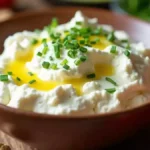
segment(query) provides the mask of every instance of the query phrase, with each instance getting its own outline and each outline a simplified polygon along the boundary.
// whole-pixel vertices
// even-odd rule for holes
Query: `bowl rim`
[[[142,23],[149,26],[150,28],[150,22],[140,19],[134,16],[130,16],[127,14],[121,14],[112,10],[107,10],[103,8],[98,8],[86,6],[87,7],[79,6],[80,7],[72,6],[56,6],[54,7],[48,8],[44,8],[37,10],[29,10],[24,12],[14,13],[14,15],[10,18],[2,22],[0,22],[0,24],[5,24],[5,23],[13,21],[19,19],[23,17],[32,16],[44,13],[44,14],[47,13],[52,13],[54,11],[58,11],[59,9],[63,9],[65,10],[69,8],[70,10],[70,8],[74,10],[93,11],[97,11],[104,12],[104,13],[116,15],[116,16],[125,18],[129,20],[133,20],[132,21],[134,20],[135,22]]]
[[[130,113],[134,113],[137,110],[141,111],[140,110],[145,108],[148,107],[150,108],[150,103],[146,103],[141,105],[130,109],[126,109],[121,111],[110,112],[94,114],[80,115],[58,115],[42,113],[35,112],[22,110],[17,108],[10,107],[6,105],[2,104],[0,104],[0,108],[2,111],[12,113],[17,116],[22,116],[39,119],[61,119],[70,120],[79,119],[84,120],[93,119],[97,119],[102,118],[115,116],[122,115]],[[32,16],[44,13],[53,13],[51,12],[56,11],[59,9],[63,9],[65,10],[69,8],[76,10],[96,11],[103,12],[109,14],[111,14],[125,18],[134,22],[142,23],[149,26],[150,28],[150,23],[139,19],[138,18],[129,16],[125,14],[120,14],[116,12],[99,8],[84,7],[82,6],[78,7],[70,6],[58,6],[50,8],[49,8],[31,11],[26,12],[22,12],[18,14],[17,13],[9,19],[5,21],[0,23],[0,25],[11,22],[24,17]]]

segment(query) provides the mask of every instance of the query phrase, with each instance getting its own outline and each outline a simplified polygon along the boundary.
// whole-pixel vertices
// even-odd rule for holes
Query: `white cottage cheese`
[[[8,106],[41,113],[73,115],[83,115],[119,111],[137,106],[149,102],[149,94],[145,87],[143,75],[146,67],[150,65],[149,51],[145,49],[143,43],[130,43],[130,48],[124,48],[128,46],[127,42],[121,42],[129,40],[129,36],[123,31],[114,31],[110,25],[102,25],[98,24],[98,20],[96,18],[90,19],[85,17],[79,10],[72,19],[68,23],[56,26],[53,32],[56,33],[61,33],[62,40],[69,33],[65,32],[66,30],[70,32],[71,28],[79,29],[90,27],[92,30],[96,28],[103,30],[107,37],[111,34],[115,37],[115,41],[111,42],[104,40],[103,44],[106,45],[102,47],[88,45],[83,46],[87,52],[77,51],[76,58],[73,58],[68,55],[69,48],[65,47],[62,47],[60,53],[60,57],[56,59],[56,50],[54,46],[55,44],[50,37],[48,30],[43,30],[39,33],[26,31],[20,32],[8,37],[4,44],[4,51],[0,58],[0,69],[1,75],[0,80],[0,102]],[[26,78],[24,75],[24,70],[28,72],[32,72],[33,78],[34,80],[34,75],[39,81],[35,80],[27,83],[31,77]],[[8,81],[2,81],[2,75],[6,75],[7,71],[12,71],[12,75],[8,74]],[[18,62],[23,63],[25,58],[27,60],[24,65],[25,69],[20,70]],[[85,60],[81,62],[78,65],[74,62],[80,59],[83,55]],[[35,46],[31,45],[31,40],[37,39],[40,41],[37,45],[35,40]],[[33,56],[28,58],[25,56],[32,52],[30,51],[33,50]],[[48,62],[48,68],[43,67],[43,62]],[[15,70],[8,70],[14,65],[16,65]],[[92,79],[85,79],[89,76],[93,75],[97,78],[92,77]],[[53,88],[44,88],[50,85],[47,83],[52,84]],[[111,74],[105,72],[110,72],[112,66],[114,69]],[[43,38],[47,39],[45,43],[41,42]],[[43,51],[46,45],[46,55]],[[80,86],[80,94],[77,92]],[[95,65],[98,65],[98,70],[96,69]],[[99,44],[101,46],[101,36]],[[79,41],[85,39],[77,39]],[[38,85],[38,82],[43,83]],[[111,49],[115,47],[114,51]],[[67,62],[63,61],[67,59]],[[17,76],[19,72],[20,76]],[[49,67],[49,65],[54,67]],[[102,73],[100,75],[96,75]]]

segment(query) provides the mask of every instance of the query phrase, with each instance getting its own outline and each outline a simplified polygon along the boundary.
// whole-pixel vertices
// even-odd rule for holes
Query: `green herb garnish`
[[[70,69],[70,65],[69,67],[66,63],[63,67],[64,69],[69,70]]]
[[[44,39],[43,37],[42,42],[44,45],[47,41],[47,39],[45,38]]]
[[[44,55],[47,53],[48,49],[48,45],[46,44],[45,44],[43,49],[42,52]]]
[[[131,47],[129,43],[130,42],[128,42],[125,48],[128,49],[132,48]]]
[[[45,61],[42,63],[43,68],[48,69],[50,65],[50,63]]]
[[[89,78],[95,78],[96,76],[96,74],[94,73],[90,74],[89,75],[88,73],[87,78],[91,79]]]
[[[41,54],[43,53],[39,52],[36,54],[41,57],[43,55]]]
[[[77,65],[78,66],[82,61],[79,59],[77,59],[74,61],[75,65]]]
[[[83,47],[80,47],[79,50],[84,53],[88,52],[87,51],[87,48]]]
[[[2,81],[7,82],[8,80],[8,75],[0,75],[0,81]]]
[[[110,53],[116,54],[117,52],[116,46],[114,45],[113,45],[110,50]]]
[[[128,58],[130,55],[130,54],[129,50],[126,49],[124,52],[124,53]]]
[[[50,25],[53,29],[54,28],[58,26],[58,19],[56,18],[52,18],[52,20]]]
[[[116,86],[117,86],[117,83],[115,81],[108,77],[104,78],[109,82]]]
[[[94,35],[98,35],[102,34],[103,30],[102,26],[101,28],[97,28],[92,31],[93,36]]]
[[[20,81],[22,80],[18,77],[16,77],[17,82],[18,81]]]
[[[41,30],[37,29],[35,29],[34,32],[38,34],[42,33],[41,32]]]
[[[109,93],[113,93],[117,90],[115,88],[112,88],[108,89],[104,89]]]
[[[67,58],[66,60],[65,58],[61,63],[61,65],[66,65],[68,62]]]
[[[55,59],[51,56],[49,56],[49,59],[52,61]]]
[[[56,70],[58,69],[57,66],[58,65],[54,63],[53,62],[50,66],[51,69]]]
[[[56,58],[60,58],[60,45],[57,43],[55,43],[54,46],[54,50],[55,56]]]
[[[87,60],[87,57],[83,55],[83,56],[80,57],[80,60],[83,62]]]
[[[68,52],[68,56],[72,58],[76,58],[77,52],[76,50],[69,50]]]
[[[32,45],[34,45],[38,43],[38,40],[36,39],[32,39],[31,42]]]
[[[91,43],[92,45],[96,44],[96,41],[92,40],[94,41],[90,41],[90,45]]]
[[[29,72],[27,73],[31,76],[35,75],[31,72]]]
[[[115,38],[114,32],[112,32],[108,34],[107,39],[107,40],[112,42],[116,39]]]
[[[82,22],[81,21],[77,21],[76,24],[77,25],[82,25]]]
[[[98,42],[100,42],[100,38],[98,37],[97,37],[93,40],[97,43]]]
[[[8,75],[12,75],[13,73],[12,72],[8,72]]]
[[[81,44],[85,44],[85,40],[80,40],[79,43]]]
[[[29,84],[32,84],[36,82],[36,80],[34,79],[30,81],[29,80]]]

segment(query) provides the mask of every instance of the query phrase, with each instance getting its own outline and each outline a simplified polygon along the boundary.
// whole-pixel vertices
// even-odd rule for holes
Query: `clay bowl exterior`
[[[1,104],[0,107],[0,129],[7,134],[41,150],[70,149],[70,150],[75,149],[91,149],[105,147],[121,140],[135,132],[140,128],[144,127],[150,124],[150,104],[147,104],[134,109],[118,113],[101,114],[97,115],[89,116],[74,117],[68,116],[58,116],[42,114],[38,114],[30,112],[26,112],[5,106]],[[79,9],[83,11],[87,16],[92,17],[97,17],[100,23],[104,23],[113,25],[117,30],[121,29],[127,31],[130,35],[135,41],[143,41],[146,45],[150,47],[150,25],[147,23],[126,16],[122,16],[117,14],[99,9],[87,8],[78,8],[72,7],[70,8],[66,7],[62,8],[53,8],[49,10],[45,10],[41,12],[27,13],[17,16],[7,21],[0,24],[0,49],[2,53],[3,48],[3,44],[4,40],[7,36],[19,31],[26,30],[32,30],[36,28],[41,28],[49,23],[52,17],[58,17],[60,22],[63,23],[69,20],[73,15],[75,11]]]

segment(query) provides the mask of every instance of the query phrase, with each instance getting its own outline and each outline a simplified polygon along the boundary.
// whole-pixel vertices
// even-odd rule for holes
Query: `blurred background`
[[[0,0],[0,21],[3,21],[9,18],[17,12],[28,11],[40,9],[49,8],[62,5],[65,6],[65,5],[70,6],[76,6],[93,7],[102,8],[112,10],[120,13],[127,14],[134,16],[146,21],[150,22],[150,0]]]

